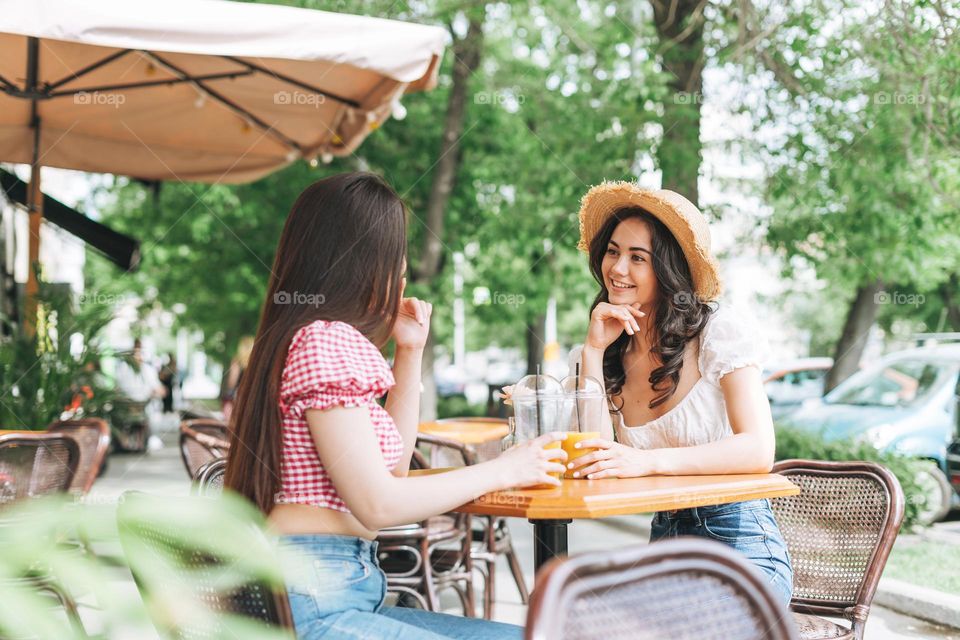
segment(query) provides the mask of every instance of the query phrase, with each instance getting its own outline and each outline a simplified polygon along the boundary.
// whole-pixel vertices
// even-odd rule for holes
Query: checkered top
[[[377,402],[395,383],[391,369],[377,348],[355,328],[343,322],[316,321],[299,330],[291,341],[281,379],[280,400],[282,427],[281,493],[275,501],[279,504],[304,504],[349,512],[348,508],[339,496],[320,459],[305,418],[305,411],[309,409],[325,410],[334,407],[364,407],[368,409],[386,466],[391,470],[401,458],[404,443],[392,418]],[[356,428],[345,423],[342,428]]]

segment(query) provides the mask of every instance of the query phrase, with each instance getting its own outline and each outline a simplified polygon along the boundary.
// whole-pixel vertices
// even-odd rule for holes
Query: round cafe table
[[[475,418],[461,418],[419,423],[418,431],[426,434],[449,439],[466,444],[474,445],[483,444],[494,440],[498,441],[509,433],[508,426],[505,422],[493,419]]]
[[[478,461],[484,461],[496,457],[500,452],[500,442],[509,432],[509,428],[506,422],[502,420],[483,418],[453,418],[429,422],[420,423],[417,429],[420,433],[458,442],[471,448],[477,456]],[[461,462],[435,460],[433,466],[455,466]]]

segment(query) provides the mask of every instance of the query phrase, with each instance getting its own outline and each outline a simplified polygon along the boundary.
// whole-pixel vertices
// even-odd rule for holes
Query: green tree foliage
[[[798,266],[812,266],[837,300],[873,284],[882,305],[884,292],[935,291],[957,271],[959,240],[953,231],[960,222],[956,116],[960,103],[958,16],[955,7],[935,2],[867,4],[817,1],[788,7],[771,3],[766,14],[757,9],[756,23],[779,53],[777,81],[767,83],[769,90],[758,118],[766,143],[763,155],[771,170],[765,193],[774,210],[768,229],[768,243],[787,259],[787,277]],[[886,307],[883,312],[902,317],[917,313],[906,304],[901,308]]]
[[[583,257],[574,250],[578,237],[577,212],[580,195],[602,179],[630,178],[638,160],[655,142],[645,135],[644,125],[656,118],[655,104],[663,93],[663,81],[646,49],[653,36],[628,3],[585,3],[581,6],[547,2],[485,5],[483,49],[479,69],[471,78],[456,179],[444,216],[443,251],[439,275],[428,281],[411,280],[410,292],[435,302],[434,333],[438,344],[447,344],[452,334],[452,252],[468,252],[466,294],[474,347],[492,342],[516,347],[525,344],[525,328],[544,313],[547,298],[555,293],[585,325],[586,306],[594,292]],[[105,216],[110,224],[139,237],[143,243],[143,269],[125,280],[143,296],[145,307],[185,305],[179,321],[204,331],[209,352],[226,360],[240,336],[255,331],[275,246],[289,205],[308,183],[330,173],[366,167],[383,174],[409,204],[410,265],[415,271],[428,230],[425,218],[451,86],[452,55],[448,49],[437,90],[405,97],[406,120],[390,122],[369,137],[355,155],[313,169],[301,163],[247,186],[164,184],[156,198],[139,183],[121,180],[111,194],[115,199]],[[443,23],[455,38],[464,38],[467,15],[438,3],[415,10],[399,2],[386,17]],[[308,3],[309,7],[386,15],[377,3]],[[475,286],[523,301],[521,305],[472,303]]]

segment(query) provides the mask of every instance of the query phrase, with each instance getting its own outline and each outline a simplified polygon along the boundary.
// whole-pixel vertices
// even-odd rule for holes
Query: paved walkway
[[[115,455],[110,458],[108,471],[97,482],[91,494],[94,500],[113,500],[128,489],[168,495],[189,495],[189,481],[175,445],[174,434],[169,431],[160,435],[166,444],[163,448],[141,455]],[[646,542],[649,531],[649,516],[613,517],[599,521],[582,520],[571,524],[569,546],[572,553]],[[896,638],[931,638],[960,640],[960,630],[940,627],[875,606],[868,621],[866,636],[869,640],[884,640]],[[497,572],[495,616],[497,620],[523,625],[527,608],[522,605],[506,564],[502,562]],[[526,576],[528,587],[533,586],[533,549],[532,526],[524,520],[511,521],[511,530]],[[132,627],[113,632],[110,637],[137,640],[158,637],[152,629]],[[113,575],[119,592],[123,593],[125,598],[136,599],[136,592],[130,575],[118,569]],[[456,597],[449,593],[442,596],[442,603],[452,614],[457,612]],[[90,618],[91,629],[96,629],[95,612],[87,611],[84,618]]]

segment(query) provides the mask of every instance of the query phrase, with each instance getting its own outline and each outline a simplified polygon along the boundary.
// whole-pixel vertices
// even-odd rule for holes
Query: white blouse
[[[638,426],[626,426],[621,412],[611,409],[611,416],[617,432],[617,440],[624,444],[644,449],[685,447],[703,444],[721,439],[733,434],[719,380],[728,373],[747,366],[754,366],[761,370],[768,351],[768,345],[763,335],[746,314],[721,306],[708,320],[700,335],[698,365],[701,377],[677,405],[658,418]],[[582,345],[572,349],[570,356],[571,375],[582,356]]]

